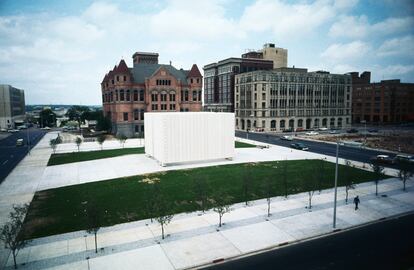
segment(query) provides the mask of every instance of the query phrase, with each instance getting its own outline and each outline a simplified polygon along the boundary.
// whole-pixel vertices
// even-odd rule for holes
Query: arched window
[[[132,90],[134,91],[133,94],[133,101],[138,101],[138,90]]]
[[[283,129],[285,128],[285,120],[280,120],[280,128]]]
[[[124,91],[122,88],[120,91],[120,101],[124,101],[125,100]]]
[[[276,120],[271,120],[270,126],[271,124],[270,128],[271,126],[271,129],[275,129],[276,127]]]
[[[127,90],[126,93],[126,101],[130,101],[130,90]]]

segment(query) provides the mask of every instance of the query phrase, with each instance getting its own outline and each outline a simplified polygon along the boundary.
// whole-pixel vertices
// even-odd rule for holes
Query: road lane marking
[[[3,162],[2,165],[4,165],[9,161],[7,160]]]

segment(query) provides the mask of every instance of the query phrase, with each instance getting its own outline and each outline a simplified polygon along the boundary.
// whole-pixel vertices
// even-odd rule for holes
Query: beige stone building
[[[293,68],[278,68],[280,69],[255,71],[236,75],[235,80],[235,102],[236,130],[249,130],[281,132],[285,130],[297,131],[315,129],[323,127],[328,128],[345,128],[351,125],[351,75],[332,74],[323,71],[309,72],[305,69]]]

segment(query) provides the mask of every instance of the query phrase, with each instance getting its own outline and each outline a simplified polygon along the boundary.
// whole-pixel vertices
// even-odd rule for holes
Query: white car
[[[325,127],[322,127],[318,129],[321,131],[327,131],[329,129]]]
[[[282,140],[292,141],[294,139],[293,136],[292,136],[284,135],[286,136],[282,136],[281,139]]]
[[[311,132],[306,132],[305,134],[310,136],[317,135],[320,133],[313,131],[309,131]]]

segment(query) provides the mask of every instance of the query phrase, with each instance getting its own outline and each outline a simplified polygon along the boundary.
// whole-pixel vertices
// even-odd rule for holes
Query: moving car
[[[390,157],[391,156],[385,155],[378,155],[376,156],[371,158],[371,162],[374,162],[384,164],[395,164],[395,159]]]
[[[368,129],[368,132],[373,133],[378,133],[378,130],[376,129]]]
[[[331,130],[330,129],[329,134],[337,134],[340,133],[336,130]]]
[[[352,129],[348,129],[347,132],[348,133],[358,133],[358,130],[354,128],[350,128]]]
[[[326,131],[329,129],[325,127],[320,127],[319,130],[322,131]]]
[[[305,151],[310,149],[304,144],[302,143],[293,143],[289,146],[291,146],[291,148],[302,150]]]
[[[23,146],[23,141],[24,143],[23,139],[17,139],[16,142],[16,146]]]
[[[408,155],[404,155],[398,154],[400,155],[396,155],[395,160],[396,161],[399,163],[404,162],[408,162],[414,164],[414,156]]]
[[[304,133],[307,135],[314,136],[312,135],[317,135],[320,133],[313,131],[308,132]]]
[[[292,136],[284,135],[286,136],[282,136],[281,139],[282,140],[292,141],[294,139],[293,136]]]

